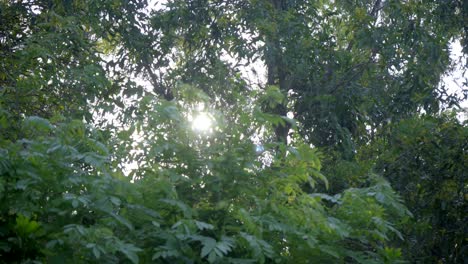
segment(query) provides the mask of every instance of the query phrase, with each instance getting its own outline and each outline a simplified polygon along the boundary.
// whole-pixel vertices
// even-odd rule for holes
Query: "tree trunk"
[[[277,32],[270,36],[266,36],[267,41],[266,54],[265,54],[268,78],[267,79],[267,85],[277,85],[282,93],[287,96],[288,90],[287,82],[286,82],[288,75],[284,61],[280,41],[280,34]],[[275,132],[276,140],[285,144],[287,144],[288,133],[291,127],[289,123],[283,124],[285,125],[279,124],[275,127]],[[278,105],[274,108],[268,110],[272,113],[282,116],[286,116],[288,111],[287,107],[288,101],[286,96],[286,99],[283,103]],[[276,12],[282,13],[286,8],[284,0],[273,0],[272,2]]]

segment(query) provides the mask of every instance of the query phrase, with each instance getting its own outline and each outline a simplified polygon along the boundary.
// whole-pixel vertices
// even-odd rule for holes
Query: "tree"
[[[146,1],[31,1],[1,2],[0,42],[2,46],[0,117],[0,254],[5,262],[77,262],[81,263],[152,262],[224,263],[311,262],[394,263],[403,260],[399,244],[409,248],[415,244],[398,242],[403,238],[397,227],[407,232],[414,226],[402,226],[411,214],[385,178],[377,174],[384,160],[368,157],[358,164],[355,151],[368,140],[385,135],[386,119],[398,120],[412,116],[422,105],[430,113],[437,112],[440,99],[434,87],[449,64],[446,48],[449,40],[462,35],[465,10],[462,2],[442,3],[435,2],[357,1],[354,6],[347,2],[321,1],[168,1],[164,8],[151,8]],[[330,172],[334,161],[358,166],[361,178],[349,184],[335,178],[330,182],[321,171]],[[245,66],[259,60],[266,66],[266,82],[257,84],[242,75]],[[215,124],[203,132],[193,130],[191,120],[202,114]],[[449,16],[432,18],[425,6]],[[328,161],[335,153],[337,159],[322,165],[320,157]],[[402,14],[414,20],[409,22],[397,20]],[[387,175],[393,184],[398,185],[400,180]],[[429,66],[415,73],[423,62]],[[402,66],[401,73],[388,70]],[[292,111],[297,121],[286,116]],[[389,27],[379,21],[392,22]]]
[[[375,148],[381,149],[377,167],[391,182],[393,187],[401,193],[405,199],[405,204],[414,211],[415,223],[404,228],[407,234],[406,249],[419,254],[411,253],[414,262],[433,262],[442,261],[454,263],[462,263],[467,250],[463,235],[466,225],[466,217],[462,212],[466,211],[467,180],[465,166],[467,157],[466,152],[467,127],[459,121],[452,115],[443,115],[435,117],[427,116],[402,121],[392,126],[387,140],[376,144]],[[389,145],[382,148],[382,144]]]
[[[267,69],[267,86],[276,85],[288,99],[269,111],[284,116],[290,110],[300,122],[302,135],[308,137],[310,142],[318,146],[339,146],[349,157],[354,144],[367,141],[369,136],[365,126],[370,126],[372,131],[385,124],[386,120],[397,120],[408,117],[422,109],[435,114],[440,108],[439,103],[446,91],[438,85],[442,76],[449,67],[449,44],[451,40],[464,35],[463,18],[466,7],[461,1],[441,2],[360,1],[335,3],[325,1],[318,3],[307,1],[266,1],[242,1],[174,1],[169,3],[167,9],[154,13],[152,35],[158,34],[162,40],[153,42],[150,46],[155,46],[155,53],[164,54],[162,47],[158,47],[158,43],[173,43],[178,40],[182,42],[181,58],[189,58],[183,67],[186,81],[197,82],[223,54],[228,54],[239,62],[263,59]],[[287,136],[288,124],[277,126],[277,138],[284,140]],[[210,93],[213,88],[205,87],[205,91]]]

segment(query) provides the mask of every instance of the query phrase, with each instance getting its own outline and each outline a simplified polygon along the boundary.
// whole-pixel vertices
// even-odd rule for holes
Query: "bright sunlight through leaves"
[[[196,117],[192,120],[192,129],[196,131],[203,132],[208,132],[212,126],[212,118],[206,113],[205,113],[201,112],[203,113],[198,113]]]

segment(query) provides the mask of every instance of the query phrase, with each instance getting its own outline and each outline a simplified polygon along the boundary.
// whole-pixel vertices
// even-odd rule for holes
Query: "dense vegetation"
[[[354,0],[339,1],[273,0],[170,0],[166,2],[138,0],[4,0],[0,2],[0,262],[5,263],[414,263],[464,263],[468,254],[468,174],[468,128],[454,110],[468,94],[450,94],[442,81],[456,63],[465,67],[468,50],[468,2],[461,0],[438,1]],[[452,60],[450,44],[459,40],[464,50],[460,60]],[[199,115],[212,122],[202,129],[193,126]]]

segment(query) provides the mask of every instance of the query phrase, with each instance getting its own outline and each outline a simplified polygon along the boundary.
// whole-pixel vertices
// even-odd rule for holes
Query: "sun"
[[[211,129],[212,125],[212,119],[207,113],[201,112],[202,113],[198,113],[192,121],[192,129],[196,131],[203,132],[207,132]]]

